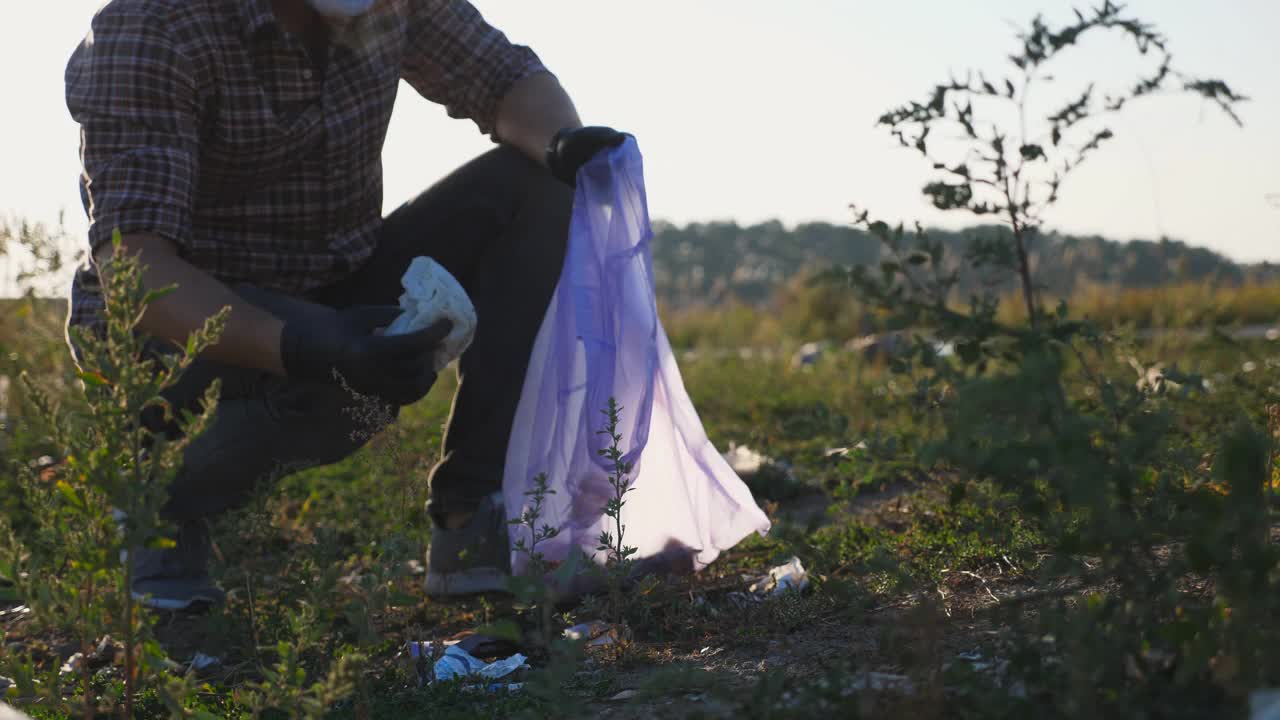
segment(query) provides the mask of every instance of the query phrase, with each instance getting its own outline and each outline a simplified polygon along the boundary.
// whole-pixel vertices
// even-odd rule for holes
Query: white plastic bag
[[[558,527],[561,534],[537,546],[549,561],[564,561],[576,547],[600,563],[605,559],[596,549],[600,531],[614,532],[612,521],[604,516],[605,503],[614,493],[607,479],[613,464],[598,453],[610,443],[600,432],[605,422],[603,411],[612,397],[622,407],[621,448],[634,467],[623,510],[624,544],[637,548],[637,559],[685,554],[699,570],[752,532],[766,533],[770,524],[745,485],[709,441],[686,392],[655,305],[650,244],[651,236],[640,153],[634,139],[592,160],[579,173],[565,266],[533,348],[506,456],[503,488],[508,517],[519,518],[528,506],[535,476],[545,472],[554,494],[547,496],[538,525]],[[513,572],[523,573],[528,560],[524,553],[512,552]],[[528,528],[511,525],[512,545],[521,538],[530,543]]]

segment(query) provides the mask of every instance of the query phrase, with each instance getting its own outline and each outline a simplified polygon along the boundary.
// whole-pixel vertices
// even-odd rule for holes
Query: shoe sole
[[[509,575],[495,568],[475,568],[469,570],[449,574],[428,572],[425,583],[426,594],[431,597],[455,597],[489,593],[508,593]]]

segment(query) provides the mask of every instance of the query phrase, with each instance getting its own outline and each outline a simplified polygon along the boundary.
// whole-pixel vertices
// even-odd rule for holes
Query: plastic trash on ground
[[[18,606],[4,610],[0,610],[0,620],[6,620],[22,616],[30,613],[30,608],[25,605],[20,605]]]
[[[566,639],[573,640],[586,640],[586,647],[598,647],[610,645],[619,641],[619,633],[617,628],[600,621],[582,623],[565,629],[563,634]]]
[[[447,648],[444,654],[434,665],[436,679],[441,681],[474,676],[489,680],[501,679],[520,669],[529,667],[526,663],[527,658],[519,653],[504,659],[489,663],[474,657],[458,646],[454,645]]]
[[[192,659],[189,664],[189,668],[194,671],[201,671],[220,664],[222,660],[217,657],[198,652]]]
[[[828,347],[826,342],[807,342],[796,351],[791,360],[790,366],[792,370],[811,367],[817,364]]]
[[[749,587],[749,591],[758,596],[766,595],[777,596],[792,590],[803,591],[809,587],[809,578],[807,573],[798,557],[792,557],[789,561],[770,570],[768,574],[755,582]]]
[[[764,467],[772,463],[771,459],[745,445],[731,444],[729,450],[722,455],[734,472],[740,476],[748,476],[756,474]]]
[[[84,655],[80,652],[76,652],[69,657],[61,666],[59,672],[60,675],[67,675],[79,672],[85,661]]]
[[[784,460],[778,460],[765,455],[748,446],[730,443],[729,450],[721,455],[736,475],[746,481],[759,481],[766,484],[774,483],[789,484],[797,482],[790,463]]]
[[[386,330],[387,334],[404,334],[429,327],[440,318],[448,318],[453,324],[452,330],[442,343],[435,357],[434,370],[438,372],[463,353],[473,340],[477,322],[477,317],[473,304],[460,284],[444,267],[429,257],[418,257],[413,260],[402,278],[403,293],[398,300],[403,311]]]
[[[526,656],[518,653],[503,659],[487,662],[475,657],[455,643],[447,647],[435,661],[433,666],[433,676],[435,681],[445,681],[461,678],[469,678],[479,681],[482,689],[493,690],[487,681],[496,681],[507,677],[518,671],[529,669]],[[410,662],[417,664],[419,660],[428,660],[434,657],[433,650],[435,646],[430,642],[410,642],[406,644],[407,656]],[[420,673],[419,680],[424,680]]]
[[[633,464],[621,521],[626,527],[625,544],[637,548],[636,559],[683,554],[696,571],[751,533],[766,533],[770,525],[746,486],[709,441],[686,390],[656,308],[650,242],[652,235],[646,202],[641,155],[633,137],[621,146],[596,156],[579,174],[564,269],[535,341],[507,451],[503,488],[508,516],[518,518],[528,506],[534,477],[545,473],[554,493],[546,498],[538,525],[558,527],[560,534],[537,545],[550,562],[561,562],[577,551],[594,558],[600,533],[613,527],[603,510],[613,491],[608,481],[613,464],[599,453],[611,442],[599,433],[611,397],[621,408],[622,460]],[[524,553],[512,553],[513,572],[524,573],[528,559]],[[528,527],[512,526],[512,541],[530,542]]]

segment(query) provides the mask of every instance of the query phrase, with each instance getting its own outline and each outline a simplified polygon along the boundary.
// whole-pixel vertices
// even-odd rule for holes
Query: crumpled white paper
[[[439,372],[466,350],[473,340],[478,320],[473,304],[460,284],[442,265],[427,257],[416,257],[400,280],[405,291],[398,300],[403,311],[386,330],[387,335],[404,334],[426,328],[441,318],[448,318],[453,324],[452,330],[442,343],[434,358],[434,371]]]

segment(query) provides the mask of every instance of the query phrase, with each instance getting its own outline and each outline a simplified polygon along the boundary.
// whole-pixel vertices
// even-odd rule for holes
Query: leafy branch
[[[1044,212],[1058,201],[1063,181],[1115,134],[1111,129],[1088,122],[1100,115],[1118,112],[1133,100],[1161,92],[1190,93],[1211,101],[1239,125],[1236,106],[1247,99],[1220,80],[1194,77],[1174,69],[1165,38],[1151,25],[1126,15],[1124,6],[1108,1],[1087,12],[1074,10],[1075,21],[1057,28],[1040,16],[1033,18],[1030,28],[1018,34],[1021,47],[1008,58],[1013,70],[993,81],[980,71],[936,85],[924,101],[912,102],[883,114],[878,121],[905,147],[912,148],[928,160],[941,175],[924,186],[923,192],[937,209],[966,211],[976,216],[1001,215],[1013,232],[1013,252],[1029,322],[1034,328],[1041,318],[1027,250],[1042,222]],[[1112,92],[1100,92],[1094,82],[1087,85],[1062,106],[1044,115],[1039,125],[1028,125],[1032,87],[1052,79],[1046,68],[1086,36],[1102,31],[1116,32],[1131,40],[1138,55],[1159,55],[1157,69]],[[947,161],[931,146],[930,137],[958,134],[966,147],[959,160]],[[1017,112],[1019,127],[1013,131],[985,118],[997,116],[1002,107]]]

